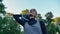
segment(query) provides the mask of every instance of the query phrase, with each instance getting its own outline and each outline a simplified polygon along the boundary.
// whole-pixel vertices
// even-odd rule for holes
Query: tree
[[[54,17],[54,24],[56,24],[58,29],[57,28],[57,32],[59,32],[59,34],[60,34],[60,17],[56,17],[55,19]]]
[[[43,20],[41,14],[37,14],[37,17],[35,17],[39,20],[44,22],[45,24],[46,22],[46,20],[44,18]]]
[[[0,2],[0,14],[1,12],[4,16],[6,12],[5,11],[5,7],[3,3],[2,4],[2,0]]]
[[[40,20],[42,19],[41,14],[37,14],[37,19]]]
[[[27,9],[23,10],[22,10],[21,14],[24,15],[24,14],[28,14],[29,12],[29,10]]]
[[[46,19],[48,23],[48,25],[53,21],[52,17],[53,19],[53,15],[52,12],[49,12],[45,14]]]
[[[0,0],[1,3],[3,1],[1,0]]]
[[[48,26],[47,27],[48,34],[56,34],[56,32],[59,32],[59,28],[57,27],[58,26],[53,23],[52,23]]]
[[[20,25],[16,22],[11,13],[7,13],[9,16],[6,15],[5,7],[3,3],[2,4],[2,0],[0,0],[0,34],[20,34],[21,32]],[[10,16],[10,14],[11,14],[11,15]]]
[[[55,19],[54,17],[54,21],[57,25],[60,21],[60,17],[56,17]]]
[[[0,0],[0,34],[3,34],[3,22],[4,14],[7,12],[4,11],[5,7],[2,2],[2,0]]]
[[[55,34],[57,33],[55,32],[60,32],[58,27],[59,26],[55,25],[55,23],[60,22],[59,20],[60,20],[59,18],[55,18],[53,19],[52,20],[53,16],[52,12],[49,12],[45,14],[46,19],[48,24],[46,28],[47,28],[48,34]],[[59,33],[59,34],[60,34],[60,33]]]

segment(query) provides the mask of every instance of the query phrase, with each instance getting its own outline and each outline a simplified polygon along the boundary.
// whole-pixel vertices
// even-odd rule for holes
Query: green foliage
[[[47,12],[49,13],[46,13],[45,17],[49,19],[53,18],[53,16],[52,12]]]
[[[10,16],[5,16],[6,15],[5,8],[4,4],[2,3],[2,0],[0,0],[0,34],[20,34],[21,33],[21,28],[20,28],[20,25],[15,21],[14,18]],[[3,14],[1,15],[1,14]],[[4,17],[3,17],[4,16]]]
[[[28,14],[29,12],[29,10],[27,9],[23,10],[22,10],[21,14],[24,15],[24,14]]]
[[[37,19],[40,20],[42,19],[41,14],[37,14]]]
[[[53,18],[52,20],[53,16],[52,12],[49,12],[45,14],[46,20],[48,24],[48,27],[50,25],[53,20]]]
[[[53,24],[51,24],[48,26],[47,27],[48,34],[56,34],[56,26]]]
[[[1,17],[0,20],[1,20],[0,23],[1,24],[0,29],[0,33],[3,34],[20,34],[21,32],[20,25],[15,21],[13,17],[5,17],[2,19]]]
[[[6,12],[5,11],[5,7],[3,3],[1,1],[0,4],[0,14],[1,12],[4,16]]]
[[[45,14],[45,16],[47,20],[47,21],[51,22],[53,17],[53,16],[52,12],[49,12]]]
[[[0,0],[1,3],[3,1],[1,0]]]

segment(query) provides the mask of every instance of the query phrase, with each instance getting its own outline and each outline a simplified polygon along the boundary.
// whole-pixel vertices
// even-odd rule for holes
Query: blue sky
[[[18,14],[22,11],[21,10],[25,9],[29,9],[30,11],[31,8],[35,8],[37,11],[37,12],[41,14],[44,19],[44,16],[47,12],[52,11],[54,15],[54,17],[59,16],[60,16],[60,0],[3,0],[3,2],[7,8],[6,7],[6,11],[11,13]]]

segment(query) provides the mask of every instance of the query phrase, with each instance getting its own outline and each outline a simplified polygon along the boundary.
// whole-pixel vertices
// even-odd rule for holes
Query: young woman
[[[39,20],[37,20],[35,19],[37,14],[37,13],[36,9],[31,9],[28,15],[23,16],[21,15],[13,15],[16,21],[24,27],[24,34],[47,34],[46,28],[43,22]],[[22,18],[19,18],[20,17]]]

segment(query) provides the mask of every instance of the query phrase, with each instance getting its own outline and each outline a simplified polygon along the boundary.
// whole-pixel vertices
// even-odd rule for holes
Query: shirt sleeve
[[[22,15],[13,15],[13,16],[17,22],[23,26],[24,26],[25,22],[23,19],[20,19]]]

